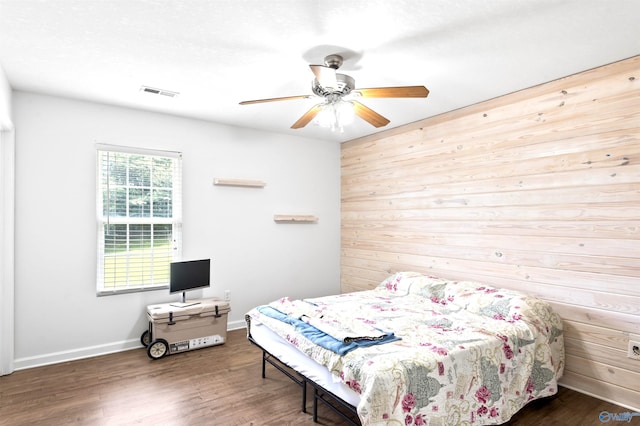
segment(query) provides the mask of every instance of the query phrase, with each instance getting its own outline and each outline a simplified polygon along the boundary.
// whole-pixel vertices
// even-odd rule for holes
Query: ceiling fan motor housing
[[[351,77],[347,75],[343,74],[336,73],[337,86],[339,86],[335,88],[327,87],[322,86],[317,79],[314,79],[312,83],[312,89],[313,93],[321,97],[326,97],[330,95],[335,95],[341,97],[348,95],[355,87],[355,80]]]
[[[343,59],[341,55],[335,54],[331,54],[333,55],[329,55],[324,58],[324,62],[327,67],[337,70],[343,63]]]

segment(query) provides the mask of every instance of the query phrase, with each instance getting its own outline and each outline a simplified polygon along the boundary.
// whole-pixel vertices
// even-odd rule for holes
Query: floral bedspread
[[[495,288],[473,282],[451,281],[403,271],[388,278],[372,290],[304,300],[310,308],[302,315],[321,318],[340,318],[344,324],[366,323],[378,329],[393,332],[400,340],[359,348],[341,356],[316,344],[296,331],[292,325],[262,314],[256,307],[248,313],[252,320],[265,324],[308,356],[329,368],[337,381],[341,381],[361,395],[357,411],[363,425],[479,425],[504,423],[530,401],[555,394],[564,366],[564,350],[561,320],[544,301],[518,292]],[[284,298],[270,304],[274,309],[291,310],[291,300]]]

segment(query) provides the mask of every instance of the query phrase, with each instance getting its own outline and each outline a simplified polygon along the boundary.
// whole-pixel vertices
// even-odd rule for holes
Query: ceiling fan
[[[331,127],[339,125],[338,121],[345,108],[377,128],[387,125],[391,121],[354,99],[359,97],[366,98],[423,98],[428,96],[429,92],[424,86],[381,87],[377,88],[355,89],[355,81],[351,76],[336,72],[343,63],[343,56],[336,54],[325,56],[324,65],[309,65],[315,77],[312,83],[312,89],[313,95],[302,95],[254,100],[240,102],[240,105],[245,105],[277,101],[307,99],[316,97],[325,98],[322,102],[314,106],[295,122],[290,128],[295,129],[303,128],[320,114],[324,114],[328,111],[332,121]]]

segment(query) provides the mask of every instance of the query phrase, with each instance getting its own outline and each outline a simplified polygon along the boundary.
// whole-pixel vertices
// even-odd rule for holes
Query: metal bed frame
[[[313,409],[312,414],[314,423],[317,423],[318,417],[318,403],[321,403],[333,411],[351,425],[356,426],[360,426],[359,422],[355,421],[347,414],[342,411],[345,410],[349,413],[358,418],[356,407],[348,403],[333,393],[297,371],[293,370],[298,377],[290,372],[290,367],[275,356],[270,353],[254,340],[250,333],[250,325],[248,321],[247,328],[247,339],[253,344],[262,350],[262,378],[266,379],[266,363],[268,363],[284,374],[295,383],[302,388],[302,395],[301,406],[302,412],[306,413],[307,399],[307,383],[313,388]]]

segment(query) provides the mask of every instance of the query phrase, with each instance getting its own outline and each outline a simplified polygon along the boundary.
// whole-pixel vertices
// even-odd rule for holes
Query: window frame
[[[167,289],[169,288],[169,280],[167,275],[166,281],[143,284],[129,282],[130,273],[136,269],[129,266],[129,260],[132,256],[130,246],[132,232],[131,225],[150,226],[149,231],[151,246],[143,250],[145,254],[152,256],[153,244],[155,237],[154,225],[171,225],[171,233],[170,252],[165,252],[166,256],[170,258],[169,262],[173,262],[181,259],[182,247],[182,153],[178,152],[104,144],[96,144],[96,233],[97,237],[96,290],[97,296],[101,296]],[[108,172],[105,182],[102,168],[103,156],[112,153],[129,157],[136,156],[167,158],[172,160],[170,217],[153,217],[153,195],[151,199],[151,209],[147,216],[130,216],[130,202],[126,203],[126,214],[122,216],[112,216],[111,210],[105,213],[104,197],[110,195],[110,185]],[[118,256],[110,256],[115,257],[126,258],[128,264],[122,269],[126,270],[127,277],[125,286],[105,285],[105,266],[108,255],[105,246],[105,226],[126,225],[126,251]],[[127,161],[127,183],[123,186],[127,191],[138,186],[130,184],[129,161]],[[149,193],[163,188],[154,189],[152,177],[149,184]]]

